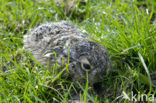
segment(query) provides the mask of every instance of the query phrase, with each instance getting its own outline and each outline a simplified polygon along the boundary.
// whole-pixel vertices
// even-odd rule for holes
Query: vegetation
[[[63,103],[68,101],[72,97],[75,92],[75,88],[84,92],[81,95],[81,101],[86,102],[87,97],[93,102],[99,103],[103,102],[107,103],[118,102],[128,103],[134,100],[123,99],[123,95],[131,97],[131,93],[137,94],[136,101],[140,101],[138,95],[147,94],[149,98],[151,94],[156,95],[156,83],[154,84],[156,80],[156,25],[156,0],[89,0],[85,3],[80,0],[70,6],[69,5],[67,0],[66,3],[62,2],[57,5],[54,1],[48,0],[0,0],[0,71],[0,103],[7,102],[28,102],[32,103],[37,102],[56,103],[61,102]],[[30,54],[22,50],[17,50],[23,47],[23,35],[27,34],[31,28],[33,28],[42,23],[54,21],[59,21],[62,20],[70,20],[82,30],[86,30],[91,35],[91,39],[100,44],[105,46],[111,58],[112,64],[112,68],[106,75],[101,84],[100,96],[95,93],[92,95],[88,92],[91,88],[86,84],[85,88],[81,84],[69,81],[65,78],[61,78],[61,72],[57,76],[41,66],[36,62],[35,66],[31,65],[31,58],[33,58]],[[26,59],[19,60],[20,58],[24,58],[26,55]],[[95,86],[95,90],[99,87]]]

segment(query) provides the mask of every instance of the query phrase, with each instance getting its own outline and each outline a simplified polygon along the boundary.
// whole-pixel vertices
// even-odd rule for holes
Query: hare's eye
[[[90,70],[90,65],[88,64],[83,64],[83,67],[88,70]]]
[[[88,64],[84,63],[82,65],[82,69],[89,71],[91,68],[92,67]]]
[[[81,68],[85,71],[90,71],[92,68],[92,66],[91,66],[89,61],[87,57],[83,56],[80,57]]]

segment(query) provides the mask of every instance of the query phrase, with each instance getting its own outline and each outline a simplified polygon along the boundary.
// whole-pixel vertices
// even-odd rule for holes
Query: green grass
[[[156,79],[156,28],[155,24],[156,18],[156,4],[155,0],[90,0],[85,4],[81,2],[77,2],[77,7],[75,11],[73,7],[70,11],[66,11],[66,6],[62,4],[59,8],[53,1],[47,0],[0,0],[0,66],[5,65],[9,68],[5,73],[0,67],[0,103],[7,102],[28,102],[32,103],[37,102],[56,103],[63,102],[61,103],[67,102],[68,99],[73,97],[76,92],[83,91],[81,95],[81,101],[86,101],[87,97],[92,101],[98,103],[105,101],[106,103],[119,102],[127,103],[132,102],[122,98],[122,92],[126,93],[130,98],[132,90],[136,95],[137,93],[144,94],[156,94],[155,84],[150,83],[154,76]],[[35,27],[43,23],[53,21],[59,21],[61,20],[70,20],[82,30],[86,30],[91,35],[91,39],[100,44],[105,46],[111,58],[112,68],[106,75],[102,83],[100,92],[104,95],[100,97],[93,93],[95,95],[91,95],[88,91],[92,90],[92,88],[86,84],[86,86],[82,86],[80,83],[71,82],[64,78],[61,78],[61,72],[56,76],[55,72],[51,73],[47,69],[42,67],[39,63],[32,67],[30,58],[34,58],[29,53],[22,51],[16,52],[18,49],[23,47],[23,35],[26,35],[30,29]],[[26,55],[27,59],[18,61],[18,56],[22,57]],[[6,65],[9,61],[13,62],[9,65]]]

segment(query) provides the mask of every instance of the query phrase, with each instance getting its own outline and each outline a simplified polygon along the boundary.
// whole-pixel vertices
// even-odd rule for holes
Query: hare
[[[62,64],[67,64],[68,62],[68,70],[70,71],[64,71],[63,76],[68,76],[70,75],[73,80],[74,81],[78,80],[79,81],[85,81],[86,79],[86,73],[88,73],[88,82],[92,84],[102,79],[106,72],[109,68],[110,66],[110,62],[109,57],[106,51],[105,47],[89,39],[81,33],[79,29],[70,22],[66,21],[61,21],[59,22],[52,22],[43,24],[37,27],[32,30],[26,35],[24,37],[24,41],[23,39],[24,44],[24,48],[34,56],[39,63],[45,67],[47,67],[48,65],[49,70],[54,69],[51,67],[57,63],[59,66],[60,70],[66,66]]]

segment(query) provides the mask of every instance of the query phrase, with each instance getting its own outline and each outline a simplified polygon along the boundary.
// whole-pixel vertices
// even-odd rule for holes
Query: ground
[[[156,81],[156,41],[156,1],[154,0],[89,0],[77,1],[73,4],[68,3],[68,1],[57,4],[53,1],[49,0],[1,0],[0,3],[0,70],[0,102],[28,102],[32,103],[37,102],[52,102],[56,103],[60,102],[65,103],[79,90],[83,91],[80,100],[85,102],[88,97],[93,102],[99,103],[104,102],[106,103],[119,102],[127,103],[136,101],[147,102],[154,101]],[[91,36],[92,40],[106,47],[108,53],[111,59],[112,69],[106,74],[104,79],[101,84],[100,94],[102,95],[96,95],[96,93],[90,94],[90,86],[86,85],[85,87],[78,83],[68,81],[66,78],[60,78],[61,73],[56,76],[55,73],[51,73],[45,68],[44,68],[36,61],[35,66],[32,66],[31,59],[35,59],[30,54],[20,49],[23,47],[23,35],[26,35],[30,29],[35,27],[40,24],[52,21],[59,21],[64,20],[72,21],[76,26],[82,30],[86,30]],[[147,95],[148,100],[144,97],[142,100],[142,95]],[[26,55],[26,59],[19,60],[21,57],[25,58]],[[98,85],[93,88],[99,88]],[[4,65],[8,68],[7,69],[3,67]],[[65,4],[71,5],[69,7]]]

